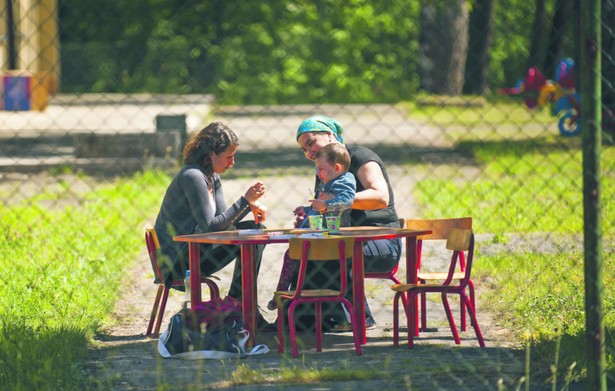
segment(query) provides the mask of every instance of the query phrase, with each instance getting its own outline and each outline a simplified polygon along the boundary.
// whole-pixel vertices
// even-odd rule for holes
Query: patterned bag
[[[215,359],[230,358],[239,358],[252,355],[269,353],[269,348],[265,345],[258,345],[248,352],[245,348],[245,344],[249,337],[248,332],[243,326],[240,303],[236,300],[228,296],[223,299],[217,299],[201,303],[191,309],[187,308],[172,316],[167,330],[160,337],[158,344],[158,350],[162,357],[169,358],[194,359],[211,358]]]

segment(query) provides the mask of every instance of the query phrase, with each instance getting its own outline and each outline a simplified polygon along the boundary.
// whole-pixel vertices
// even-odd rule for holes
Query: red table
[[[226,231],[210,233],[177,236],[173,239],[178,242],[185,242],[189,244],[189,252],[191,276],[191,301],[192,307],[202,301],[200,279],[200,256],[199,247],[200,243],[217,244],[229,244],[241,246],[242,290],[242,313],[244,325],[249,332],[248,346],[253,346],[257,330],[258,308],[256,277],[255,250],[257,245],[289,242],[289,235],[296,234],[300,230],[282,229],[284,230],[267,229],[260,234],[240,235],[238,231]],[[355,321],[364,326],[359,328],[359,338],[364,345],[366,341],[365,334],[364,275],[363,242],[380,239],[406,238],[406,251],[407,281],[411,283],[417,283],[417,236],[429,234],[431,230],[413,230],[397,228],[377,227],[346,227],[341,229],[341,235],[347,237],[353,237],[355,241],[352,264],[352,274],[353,308],[355,315]]]

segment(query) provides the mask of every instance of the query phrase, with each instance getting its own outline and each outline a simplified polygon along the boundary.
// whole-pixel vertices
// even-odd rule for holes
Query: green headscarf
[[[315,116],[309,118],[302,122],[297,131],[296,139],[298,139],[301,134],[308,132],[329,132],[335,135],[336,139],[341,143],[343,143],[343,128],[341,124],[335,120],[324,116]]]

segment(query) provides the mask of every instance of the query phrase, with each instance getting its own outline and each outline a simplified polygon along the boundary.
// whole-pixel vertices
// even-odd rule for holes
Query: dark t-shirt
[[[365,190],[358,177],[358,172],[361,166],[371,161],[376,162],[380,167],[388,188],[389,196],[389,203],[386,208],[371,210],[361,210],[351,209],[351,226],[382,226],[399,227],[399,219],[396,212],[394,204],[394,193],[386,169],[382,160],[377,154],[370,149],[363,147],[345,145],[351,157],[349,172],[352,173],[356,180],[356,193]],[[322,184],[317,176],[315,189],[319,189]]]

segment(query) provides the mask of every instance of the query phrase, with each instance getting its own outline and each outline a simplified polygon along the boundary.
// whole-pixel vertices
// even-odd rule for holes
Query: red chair
[[[453,251],[446,279],[443,283],[423,284],[396,284],[391,287],[395,292],[393,315],[393,333],[394,345],[398,346],[399,332],[399,319],[398,310],[399,300],[403,293],[407,294],[408,303],[411,304],[419,294],[428,293],[440,293],[442,301],[453,336],[456,344],[460,344],[459,336],[448,300],[447,294],[460,294],[460,299],[465,305],[465,309],[470,313],[471,323],[474,329],[480,346],[485,348],[485,343],[476,317],[475,306],[465,293],[470,280],[474,250],[474,235],[472,230],[462,230],[453,228],[450,231],[445,248]],[[412,348],[417,325],[414,312],[409,305],[406,309],[408,328],[408,347]],[[458,280],[458,284],[452,284],[458,262],[466,252],[466,263],[462,278]]]
[[[155,283],[158,284],[158,287],[148,326],[146,332],[146,336],[156,338],[159,336],[159,332],[166,307],[170,287],[164,284],[161,271],[157,259],[157,251],[160,247],[157,234],[154,228],[146,228],[145,237],[146,244],[152,268],[155,274]],[[214,276],[201,277],[201,283],[205,283],[209,288],[211,299],[219,298],[219,289],[217,285],[211,278],[218,278]],[[172,287],[184,286],[184,280],[172,280]],[[154,333],[151,332],[155,321]]]
[[[414,229],[418,230],[427,229],[432,230],[431,234],[419,236],[417,246],[417,267],[418,283],[423,284],[428,282],[443,281],[447,278],[448,274],[446,271],[429,271],[421,270],[422,256],[423,245],[425,241],[441,241],[443,244],[447,239],[452,229],[472,229],[472,217],[462,217],[460,218],[434,219],[407,219],[405,224],[408,229]],[[426,296],[424,292],[420,295],[421,323],[420,330],[424,332],[427,328]],[[464,276],[465,264],[464,253],[460,254],[459,268],[453,276],[453,280],[459,280]],[[466,332],[466,318],[465,305],[462,300],[460,304],[461,324],[461,330]],[[470,279],[468,282],[469,295],[473,306],[475,306],[474,284]],[[406,299],[402,296],[402,300]],[[406,301],[403,305],[406,306]]]
[[[300,264],[296,291],[275,291],[274,296],[278,310],[278,352],[284,353],[284,301],[290,301],[288,308],[288,318],[293,357],[298,357],[297,340],[295,322],[295,309],[298,304],[305,303],[315,303],[316,351],[322,352],[322,303],[329,302],[337,302],[342,304],[350,315],[351,319],[355,319],[351,303],[344,297],[347,289],[347,272],[346,259],[353,255],[354,238],[329,237],[325,238],[307,239],[295,238],[290,240],[289,249],[289,255],[291,259],[299,259]],[[326,289],[314,289],[310,290],[304,289],[308,262],[334,260],[339,259],[340,273],[340,290]],[[357,355],[361,355],[361,347],[355,322],[351,322],[354,342]]]

